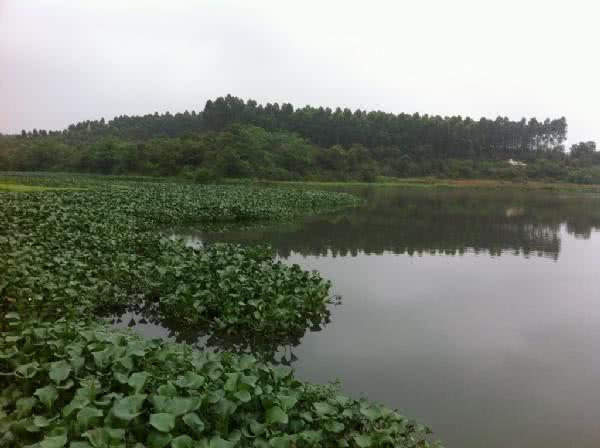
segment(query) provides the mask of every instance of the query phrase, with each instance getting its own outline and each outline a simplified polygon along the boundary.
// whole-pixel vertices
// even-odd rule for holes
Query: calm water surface
[[[300,378],[317,383],[339,378],[345,393],[380,401],[430,426],[448,448],[569,447],[600,447],[600,233],[600,196],[530,192],[408,191],[389,187],[376,187],[351,190],[367,199],[362,207],[285,223],[214,233],[184,228],[176,233],[193,246],[219,241],[271,244],[283,261],[318,270],[334,284],[333,292],[342,296],[342,304],[331,308],[331,321],[319,329],[309,330],[300,340],[274,348],[274,360],[294,366]],[[131,325],[144,335],[191,341],[200,346],[244,348],[198,334],[182,334],[151,318],[130,312],[122,317],[121,325]]]

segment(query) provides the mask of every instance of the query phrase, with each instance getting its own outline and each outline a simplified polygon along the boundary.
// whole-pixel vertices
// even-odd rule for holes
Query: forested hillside
[[[593,142],[583,142],[572,147],[570,153],[565,152],[564,144],[567,134],[567,123],[564,117],[539,121],[535,118],[512,121],[503,117],[476,120],[459,116],[447,117],[374,111],[305,107],[296,109],[288,103],[260,105],[228,95],[206,103],[204,111],[116,117],[109,121],[102,120],[79,122],[61,131],[23,130],[20,135],[0,137],[0,170],[51,170],[123,174],[184,175],[204,182],[228,177],[254,177],[284,180],[374,180],[379,176],[411,177],[418,176],[562,180],[580,183],[600,183],[600,160]],[[528,166],[512,166],[506,162],[511,158],[524,162]]]

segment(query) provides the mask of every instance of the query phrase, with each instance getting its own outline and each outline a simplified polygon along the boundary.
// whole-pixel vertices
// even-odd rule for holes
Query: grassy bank
[[[596,192],[600,192],[600,184],[592,184],[586,185],[582,184],[530,181],[512,181],[488,179],[440,179],[427,177],[419,178],[399,178],[379,177],[375,182],[358,182],[354,181],[344,182],[334,181],[330,182],[324,181],[281,181],[237,179],[226,181],[233,184],[254,183],[265,185],[280,185],[320,187],[343,186],[384,186],[419,189],[438,188],[494,189],[548,190],[553,191]]]
[[[301,181],[281,181],[253,178],[244,178],[220,179],[216,183],[228,185],[289,186],[308,187],[355,186],[385,186],[418,189],[427,188],[505,189],[536,190],[585,192],[600,192],[600,184],[581,184],[562,182],[538,181],[517,181],[490,179],[443,179],[432,177],[421,177],[401,178],[380,176],[373,182],[305,180]],[[129,187],[132,183],[141,184],[169,184],[188,185],[193,184],[193,179],[183,177],[135,176],[61,173],[27,172],[0,172],[0,191],[35,191],[96,188],[104,189],[109,188],[116,189]]]
[[[78,188],[58,187],[31,185],[20,183],[14,182],[0,181],[0,192],[28,192],[51,191],[71,190],[75,190]],[[82,188],[77,189],[82,191]]]

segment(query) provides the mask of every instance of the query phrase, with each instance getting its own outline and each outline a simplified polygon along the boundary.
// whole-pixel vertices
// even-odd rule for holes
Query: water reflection
[[[278,365],[290,365],[298,359],[294,353],[294,347],[299,345],[307,332],[319,332],[327,325],[331,323],[332,310],[340,304],[340,297],[334,299],[321,322],[315,322],[303,331],[290,334],[276,339],[252,337],[245,335],[233,335],[199,326],[185,327],[179,322],[165,318],[156,304],[142,305],[132,305],[124,308],[108,310],[103,316],[111,324],[120,328],[133,328],[143,336],[150,338],[159,338],[175,342],[185,342],[199,349],[211,351],[226,351],[239,354],[252,354],[267,362]]]
[[[386,253],[417,255],[430,254],[461,255],[469,251],[497,256],[507,253],[525,256],[541,256],[557,259],[560,252],[560,225],[565,223],[568,232],[580,238],[589,238],[592,231],[600,226],[600,200],[595,196],[578,195],[562,201],[561,196],[549,193],[442,191],[406,191],[390,188],[371,188],[357,191],[367,199],[365,206],[333,214],[305,218],[294,223],[262,225],[251,228],[231,229],[227,232],[213,232],[196,229],[177,229],[175,233],[190,244],[209,243],[223,241],[250,244],[267,242],[275,248],[279,256],[286,258],[293,254],[331,256],[356,256],[360,254],[381,254]]]
[[[279,256],[306,269],[316,269],[333,282],[335,294],[342,295],[343,306],[331,308],[331,322],[284,341],[237,340],[196,330],[182,330],[145,309],[131,310],[119,316],[121,326],[129,325],[148,337],[183,340],[211,350],[254,351],[277,363],[292,365],[301,379],[320,383],[339,378],[345,393],[380,401],[434,428],[448,448],[567,447],[590,448],[600,446],[600,359],[597,355],[600,338],[600,281],[597,274],[600,248],[600,196],[532,192],[404,191],[387,187],[355,190],[368,200],[362,207],[290,222],[231,229],[227,232],[179,228],[176,233],[192,245],[223,241],[246,244],[271,243]]]

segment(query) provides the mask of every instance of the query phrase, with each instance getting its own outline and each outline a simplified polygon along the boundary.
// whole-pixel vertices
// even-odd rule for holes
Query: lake
[[[175,233],[193,247],[218,241],[271,244],[282,261],[317,270],[333,282],[332,292],[341,297],[341,304],[331,306],[330,323],[308,330],[302,338],[271,347],[253,346],[253,341],[227,341],[188,332],[184,334],[153,318],[133,311],[122,315],[116,325],[133,327],[143,335],[191,342],[200,347],[269,352],[275,362],[293,365],[300,379],[321,383],[338,378],[344,393],[379,401],[431,427],[448,448],[567,447],[600,447],[600,253],[600,195],[529,191],[405,190],[393,187],[335,188],[365,197],[364,206],[287,222],[232,229],[224,233],[204,231],[200,228],[178,229]]]

